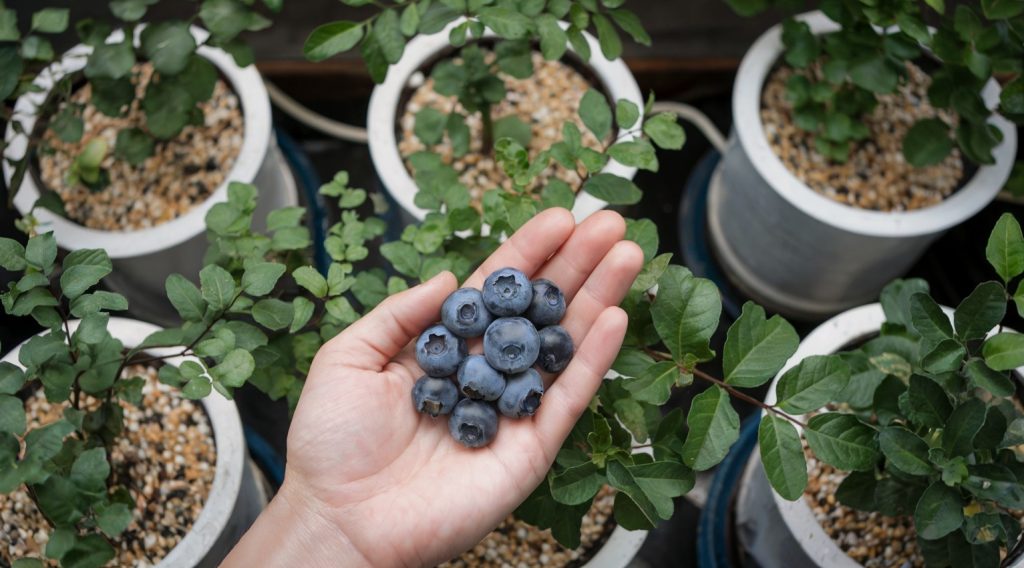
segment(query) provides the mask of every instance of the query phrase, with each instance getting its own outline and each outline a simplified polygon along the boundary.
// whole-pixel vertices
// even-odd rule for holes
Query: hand
[[[286,478],[278,495],[228,559],[228,565],[273,565],[276,557],[285,565],[434,565],[472,547],[514,510],[544,479],[562,443],[593,396],[619,350],[627,325],[627,316],[618,306],[642,266],[643,256],[637,244],[623,240],[626,225],[618,213],[598,212],[576,227],[569,211],[559,209],[542,212],[518,231],[481,265],[463,286],[479,288],[487,274],[506,265],[518,268],[532,278],[549,278],[563,290],[569,307],[562,323],[578,347],[570,366],[550,386],[535,417],[516,420],[500,418],[497,436],[489,446],[476,450],[464,448],[449,435],[446,417],[433,418],[416,412],[411,401],[411,385],[423,374],[415,362],[413,343],[422,330],[438,320],[441,303],[458,285],[449,272],[392,297],[322,347],[313,362],[289,432]]]

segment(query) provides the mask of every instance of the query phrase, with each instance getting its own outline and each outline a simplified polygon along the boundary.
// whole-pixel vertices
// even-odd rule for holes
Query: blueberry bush
[[[870,135],[861,118],[875,107],[877,95],[894,92],[906,73],[907,61],[926,61],[925,68],[933,80],[927,96],[932,106],[957,112],[959,124],[949,124],[938,118],[921,119],[908,131],[903,142],[903,152],[907,162],[917,167],[940,163],[956,145],[970,161],[981,165],[995,163],[992,151],[1002,140],[1002,133],[988,122],[994,111],[1021,125],[1024,119],[1024,4],[1013,1],[986,0],[959,2],[948,10],[945,0],[909,0],[893,2],[852,2],[825,0],[810,3],[842,27],[837,31],[817,37],[804,22],[789,17],[783,24],[784,62],[797,69],[820,68],[821,78],[798,73],[786,84],[787,96],[795,107],[794,116],[796,126],[814,134],[816,147],[822,155],[840,163],[847,159],[851,146]],[[807,4],[794,0],[725,0],[740,15],[752,15],[773,7],[789,10],[802,9]],[[994,75],[1007,77],[997,109],[990,109],[980,96],[985,85]]]
[[[178,135],[185,126],[203,122],[202,112],[198,105],[211,97],[219,74],[215,66],[195,52],[202,44],[219,47],[231,54],[239,66],[246,67],[254,61],[248,45],[239,37],[242,32],[264,29],[272,23],[247,0],[205,0],[196,3],[196,12],[188,19],[141,22],[157,0],[114,0],[108,3],[113,21],[88,18],[72,21],[69,8],[45,7],[26,15],[0,4],[0,101],[10,102],[38,88],[34,84],[42,71],[60,60],[49,39],[73,27],[81,43],[91,48],[81,73],[62,76],[36,111],[46,125],[63,142],[78,142],[84,133],[83,112],[86,106],[69,100],[83,76],[91,89],[89,103],[102,113],[115,118],[124,115],[132,104],[139,103],[146,118],[144,127],[120,130],[113,148],[96,138],[85,146],[67,175],[71,183],[97,190],[107,185],[107,174],[99,164],[112,151],[115,157],[136,167],[153,154],[154,145]],[[48,151],[40,131],[26,132],[23,119],[6,104],[0,110],[0,119],[29,140],[29,151],[23,156],[4,156],[5,142],[0,140],[0,154],[15,168],[7,199],[12,202],[36,152]],[[135,65],[146,61],[153,66],[154,76],[138,94],[139,75]],[[189,29],[193,23],[204,26],[210,35],[199,43]],[[265,8],[275,12],[281,9],[282,0],[264,0]],[[57,211],[62,209],[49,193],[44,203]],[[110,35],[117,30],[123,32],[121,36]],[[131,41],[138,32],[138,42]]]

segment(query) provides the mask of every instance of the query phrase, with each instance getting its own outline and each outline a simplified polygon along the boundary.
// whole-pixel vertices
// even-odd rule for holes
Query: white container
[[[841,204],[812,190],[789,171],[769,145],[760,116],[762,90],[766,79],[784,50],[779,24],[764,33],[749,49],[739,68],[732,98],[733,128],[728,147],[713,177],[708,200],[709,229],[714,252],[732,281],[747,295],[772,310],[797,318],[820,319],[845,309],[876,300],[881,289],[894,278],[904,274],[932,242],[950,228],[970,218],[990,202],[1008,179],[1017,148],[1016,127],[998,114],[989,121],[1003,132],[1003,142],[994,149],[995,165],[980,167],[962,188],[937,205],[907,212],[871,211]],[[819,11],[800,15],[816,35],[838,30],[838,26]],[[1000,88],[992,79],[982,93],[987,106],[994,107],[998,103]]]
[[[253,183],[261,189],[255,219],[261,227],[268,213],[276,208],[298,204],[295,184],[272,138],[272,124],[269,97],[257,69],[252,65],[244,69],[237,66],[229,54],[217,48],[202,45],[196,52],[214,65],[240,101],[244,122],[243,143],[232,169],[208,199],[177,218],[148,229],[120,231],[107,231],[88,228],[44,209],[36,209],[35,215],[45,228],[52,230],[59,247],[66,251],[88,248],[104,248],[113,262],[114,270],[104,281],[109,288],[126,296],[133,316],[172,326],[179,318],[165,297],[164,283],[170,274],[178,273],[198,283],[198,275],[207,246],[205,231],[205,214],[217,203],[227,201],[227,187],[231,181]],[[17,100],[14,111],[19,116],[26,132],[32,132],[38,117],[35,112],[59,78],[83,70],[92,47],[80,44],[65,53],[61,59],[40,73],[34,84],[42,90],[24,95]],[[41,192],[31,171],[24,178],[14,204],[23,215],[29,213]],[[6,130],[7,156],[21,158],[27,150],[27,137],[16,133],[9,122]],[[15,170],[6,160],[3,164],[4,179],[9,184]],[[199,42],[209,34],[204,30],[194,27],[190,31]],[[107,42],[119,41],[124,37],[122,31],[115,31]]]
[[[620,526],[616,526],[609,538],[600,549],[584,566],[588,568],[627,568],[646,540],[648,532],[643,530],[631,531],[625,529]]]
[[[201,401],[212,427],[216,451],[215,473],[209,495],[191,529],[157,566],[163,568],[215,567],[223,560],[266,505],[267,497],[256,481],[254,467],[248,457],[240,418],[235,404],[216,392]],[[124,318],[111,317],[107,329],[128,348],[136,346],[152,333],[160,329],[154,325]],[[2,360],[20,366],[18,354],[23,343],[7,354]],[[178,365],[190,358],[176,357],[165,360],[165,364]],[[174,348],[147,350],[152,354],[175,353]],[[72,333],[78,328],[79,320],[73,320],[69,326]]]
[[[398,121],[405,108],[399,108],[403,92],[409,86],[410,78],[439,53],[450,48],[449,32],[463,20],[456,20],[439,33],[418,36],[408,43],[400,61],[390,67],[385,81],[374,88],[370,99],[367,120],[370,152],[375,169],[385,188],[406,212],[418,220],[423,220],[428,211],[415,205],[414,199],[418,189],[398,150],[397,129]],[[644,101],[634,77],[622,60],[610,61],[602,55],[597,39],[584,32],[592,54],[587,66],[594,72],[606,93],[610,96],[612,106],[620,99],[630,100],[642,110]],[[582,191],[577,194],[573,212],[577,222],[607,206],[606,202]],[[637,168],[628,167],[611,160],[602,171],[632,179]],[[640,134],[631,134],[621,140],[635,140]],[[484,37],[497,37],[488,28]]]
[[[803,495],[795,501],[787,501],[771,489],[763,468],[759,446],[753,452],[741,479],[736,512],[737,528],[741,542],[763,568],[858,568],[862,566],[849,556],[825,533]],[[780,377],[787,371],[809,356],[834,354],[856,342],[869,339],[877,334],[886,319],[881,305],[874,303],[849,310],[830,319],[818,327],[802,341],[799,348],[772,382],[765,398],[766,404],[774,404],[777,400],[776,388]],[[1013,568],[1024,568],[1024,558],[1018,558],[1009,565]],[[944,307],[946,314],[952,318],[952,309]],[[1024,373],[1024,367],[1016,371]]]

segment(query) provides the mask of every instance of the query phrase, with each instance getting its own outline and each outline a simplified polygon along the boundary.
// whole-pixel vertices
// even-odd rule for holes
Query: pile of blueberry
[[[531,282],[522,272],[512,268],[501,268],[487,277],[481,290],[462,288],[452,293],[441,307],[441,324],[432,326],[422,333],[416,343],[416,360],[426,374],[416,382],[412,392],[413,402],[417,410],[435,417],[450,414],[449,430],[453,437],[465,446],[475,448],[488,445],[497,433],[498,411],[510,418],[532,416],[540,405],[545,386],[534,364],[549,373],[558,373],[565,369],[573,355],[574,347],[571,337],[558,323],[566,312],[565,298],[560,289],[550,281],[542,279]],[[483,336],[483,355],[468,354],[466,339]]]

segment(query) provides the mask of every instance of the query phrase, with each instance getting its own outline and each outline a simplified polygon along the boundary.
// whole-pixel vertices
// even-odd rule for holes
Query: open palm
[[[592,397],[620,347],[627,323],[625,313],[617,307],[642,265],[642,251],[633,243],[622,240],[626,226],[619,215],[609,212],[598,213],[576,227],[568,210],[548,210],[531,220],[488,258],[463,286],[480,288],[485,275],[506,265],[518,268],[532,278],[548,278],[566,294],[568,308],[563,324],[579,348],[570,365],[549,388],[536,415],[519,420],[501,419],[495,440],[479,451],[464,448],[449,435],[446,417],[432,418],[414,411],[410,394],[413,383],[423,374],[416,363],[411,343],[424,328],[438,320],[441,303],[458,285],[449,272],[389,299],[326,345],[315,358],[295,414],[288,441],[286,488],[304,492],[303,502],[326,524],[345,536],[360,560],[373,565],[427,565],[444,561],[473,546],[531,493],[544,477],[567,435]],[[471,352],[481,347],[471,342]]]

